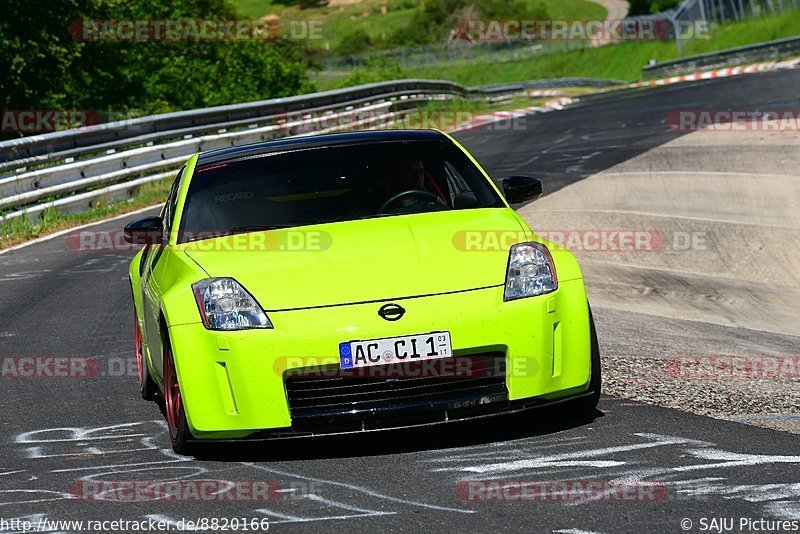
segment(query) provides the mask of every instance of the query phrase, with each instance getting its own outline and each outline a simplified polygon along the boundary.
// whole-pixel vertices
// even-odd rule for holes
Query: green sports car
[[[219,150],[192,156],[178,174],[160,215],[126,225],[125,239],[144,246],[129,265],[135,317],[135,343],[142,397],[150,400],[162,395],[173,450],[188,454],[199,442],[245,438],[253,440],[365,431],[433,424],[559,405],[569,413],[595,409],[600,395],[599,349],[579,267],[571,252],[539,238],[509,205],[533,200],[542,194],[541,181],[516,175],[502,181],[503,194],[468,152],[444,132],[420,131],[375,131],[302,137]]]

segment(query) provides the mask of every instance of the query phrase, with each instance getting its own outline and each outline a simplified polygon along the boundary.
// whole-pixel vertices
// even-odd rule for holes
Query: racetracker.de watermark
[[[277,130],[293,135],[308,133],[362,129],[436,129],[444,131],[454,131],[466,128],[485,125],[488,131],[527,131],[537,126],[538,122],[532,115],[519,110],[482,113],[467,109],[426,110],[414,109],[392,109],[388,105],[372,109],[362,109],[337,112],[296,112],[279,115],[273,118],[273,124]]]
[[[705,231],[679,231],[663,232],[657,229],[597,229],[536,230],[536,235],[549,242],[556,248],[564,248],[573,252],[592,253],[617,253],[621,252],[644,253],[699,251],[707,250],[710,235]],[[260,232],[233,233],[229,231],[183,232],[178,236],[177,243],[186,243],[187,249],[200,252],[319,252],[327,250],[333,246],[333,235],[326,231],[297,228]],[[530,235],[522,231],[496,230],[462,230],[454,233],[451,242],[454,249],[463,252],[507,252],[512,245],[529,241]],[[105,253],[134,252],[140,250],[145,243],[140,235],[134,244],[127,242],[123,231],[103,231],[83,230],[67,234],[64,238],[67,248],[72,251]],[[236,202],[253,197],[245,192],[216,196],[218,202]]]
[[[46,379],[67,378],[92,378],[100,375],[100,359],[93,357],[49,356],[7,356],[2,358],[0,366],[0,378],[18,378],[23,379],[42,378]]]
[[[684,132],[690,132],[705,129],[722,132],[753,131],[800,132],[800,110],[728,110],[673,110],[667,114],[666,122],[668,129]]]
[[[714,356],[682,356],[670,357],[666,363],[667,373],[680,378],[701,379],[800,379],[800,355],[752,355],[748,356],[726,355],[716,355]]]
[[[263,517],[203,517],[181,518],[176,521],[168,518],[159,520],[152,516],[146,519],[138,519],[134,520],[121,518],[111,519],[51,519],[42,513],[34,516],[7,519],[0,517],[0,532],[26,533],[81,532],[101,533],[118,532],[210,532],[224,531],[263,532],[269,531],[270,519]]]
[[[322,19],[312,20],[282,20],[277,19],[249,20],[185,19],[81,19],[72,21],[68,29],[70,35],[78,41],[147,42],[159,41],[178,42],[222,41],[259,41],[283,38],[298,40],[318,40],[323,38],[323,23]]]
[[[493,502],[516,503],[524,502],[547,503],[612,502],[647,503],[663,501],[669,495],[665,482],[634,480],[462,480],[456,484],[456,494],[459,499],[466,502]]]
[[[655,229],[568,229],[558,230],[554,229],[536,230],[536,235],[549,242],[557,248],[563,248],[573,252],[610,253],[630,252],[635,253],[654,253],[667,251],[680,252],[695,250],[706,250],[708,236],[706,231],[679,231],[665,232]],[[453,247],[460,251],[469,252],[507,252],[512,245],[530,240],[530,236],[523,231],[464,230],[455,232],[452,239]]]
[[[29,110],[3,110],[0,119],[0,128],[3,132],[36,133],[60,131],[81,127],[95,126],[107,121],[108,116],[97,111],[89,110],[76,110],[34,109]]]
[[[83,479],[70,484],[69,493],[73,499],[91,502],[122,502],[126,503],[159,501],[174,502],[271,502],[278,499],[280,487],[275,480],[176,480],[170,481],[148,480],[105,480]]]
[[[523,41],[527,42],[554,41],[583,41],[606,42],[635,41],[656,41],[670,39],[674,30],[666,20],[627,19],[589,20],[487,19],[459,19],[454,29],[454,37],[474,41]],[[678,22],[675,27],[680,32],[682,39],[708,39],[710,34],[708,22],[702,21]]]
[[[318,230],[280,229],[267,232],[232,233],[228,231],[181,232],[178,236],[178,243],[187,243],[186,248],[199,252],[317,252],[326,250],[332,246],[333,238],[329,232]],[[125,240],[124,232],[119,230],[105,231],[84,230],[68,234],[64,238],[68,249],[77,252],[94,252],[107,253],[139,251],[145,243],[141,240],[131,244]],[[237,201],[252,198],[246,194],[217,195],[217,202],[231,202],[234,206]]]
[[[358,379],[388,379],[395,380],[425,378],[465,379],[512,375],[519,376],[531,376],[539,367],[536,358],[515,357],[510,359],[502,358],[490,359],[472,356],[458,356],[439,358],[420,358],[413,356],[367,354],[364,361],[365,366],[342,369],[338,359],[310,357],[282,357],[274,359],[273,366],[277,374],[284,374],[287,378],[294,377],[309,379],[349,378]],[[507,374],[506,365],[511,369]]]
[[[142,131],[145,127],[143,122],[132,117],[133,112],[123,112],[107,110],[73,110],[51,109],[29,109],[27,110],[1,110],[0,115],[0,129],[4,132],[12,132],[24,134],[43,133],[61,131],[78,128],[93,129],[102,128],[109,132],[118,131]]]
[[[0,359],[0,378],[7,379],[94,379],[100,377],[138,377],[138,366],[136,358],[132,355],[123,357],[117,356],[70,356],[48,355],[26,356],[5,356]]]

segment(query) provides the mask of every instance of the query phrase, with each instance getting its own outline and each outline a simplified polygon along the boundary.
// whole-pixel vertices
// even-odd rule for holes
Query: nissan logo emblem
[[[405,309],[399,305],[393,303],[384,305],[379,309],[378,314],[379,316],[388,321],[396,321],[402,318],[405,313]]]

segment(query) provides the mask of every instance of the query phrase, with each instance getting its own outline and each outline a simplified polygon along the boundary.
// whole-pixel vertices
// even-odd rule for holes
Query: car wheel
[[[167,337],[164,342],[163,356],[164,368],[164,397],[166,418],[173,450],[178,454],[189,455],[192,449],[190,441],[194,438],[189,429],[182,400],[182,396],[175,368],[174,360],[170,342]]]
[[[135,351],[140,389],[142,398],[146,400],[155,400],[156,397],[157,387],[150,374],[148,366],[145,357],[141,332],[135,311],[134,310],[135,347]]]
[[[590,396],[582,398],[570,403],[568,407],[569,415],[583,415],[596,409],[600,399],[602,386],[600,350],[595,326],[591,309],[589,307],[590,338],[591,346],[591,371],[589,390],[593,392]]]
[[[589,308],[590,331],[591,341],[591,371],[590,388],[594,393],[587,401],[587,410],[592,410],[596,408],[600,399],[602,388],[602,379],[601,362],[599,342],[591,308]]]

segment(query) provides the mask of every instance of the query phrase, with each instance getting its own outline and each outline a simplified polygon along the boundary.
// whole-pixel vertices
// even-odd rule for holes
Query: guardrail
[[[529,82],[472,88],[446,81],[409,79],[372,84],[300,96],[151,116],[0,142],[0,221],[21,217],[36,219],[49,207],[64,212],[82,211],[100,202],[107,202],[132,196],[142,185],[171,177],[190,155],[199,152],[296,135],[381,126],[396,121],[423,103],[461,96],[483,97],[490,100],[523,92],[533,87],[556,87],[560,81]],[[561,80],[562,86],[583,85],[607,86],[621,83],[615,80],[594,80],[570,78]]]
[[[336,107],[345,104],[355,105],[359,102],[377,98],[386,99],[393,95],[435,93],[466,94],[470,90],[452,82],[408,79],[391,82],[385,82],[286,98],[162,114],[103,124],[96,126],[21,138],[0,143],[0,170],[7,170],[13,167],[9,163],[19,161],[28,164],[44,161],[41,156],[78,150],[72,155],[80,155],[80,149],[104,146],[115,148],[112,143],[149,135],[148,140],[160,140],[158,135],[183,130],[190,134],[202,129],[228,126],[239,121],[245,123],[254,119]]]
[[[699,69],[722,67],[735,64],[776,59],[796,54],[800,55],[800,37],[793,37],[733,48],[715,52],[690,56],[680,59],[645,66],[642,70],[645,75],[658,77],[675,75],[695,71]]]

